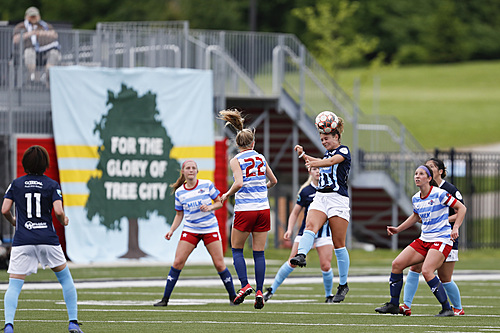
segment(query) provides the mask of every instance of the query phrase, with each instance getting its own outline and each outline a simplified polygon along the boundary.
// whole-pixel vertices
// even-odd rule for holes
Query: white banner
[[[66,230],[67,254],[72,261],[82,263],[137,259],[152,261],[172,262],[182,226],[176,232],[172,241],[165,241],[164,236],[169,229],[175,215],[173,195],[169,186],[178,178],[181,164],[185,159],[194,159],[198,164],[200,178],[213,180],[215,164],[212,72],[199,70],[160,68],[114,69],[73,66],[69,67],[54,67],[50,69],[52,111],[54,134],[65,209],[70,221]],[[193,262],[208,262],[212,259],[201,244],[188,259]]]

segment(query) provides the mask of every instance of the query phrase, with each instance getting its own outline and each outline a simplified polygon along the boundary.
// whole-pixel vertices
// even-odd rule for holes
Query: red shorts
[[[238,230],[244,232],[266,232],[270,230],[271,223],[270,222],[270,209],[264,209],[266,210],[250,211],[236,211],[234,217],[234,222],[233,227]]]
[[[443,254],[445,258],[447,258],[452,249],[452,245],[447,245],[441,242],[425,242],[420,239],[415,239],[410,245],[412,248],[425,257],[430,249],[433,249],[437,250]]]
[[[220,241],[221,239],[219,232],[215,232],[206,234],[197,234],[185,231],[183,231],[180,240],[182,241],[186,241],[196,246],[199,242],[202,239],[205,245],[206,246],[215,241]]]

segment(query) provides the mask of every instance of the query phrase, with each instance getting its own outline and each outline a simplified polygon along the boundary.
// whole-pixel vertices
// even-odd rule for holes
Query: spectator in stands
[[[30,7],[25,11],[25,20],[15,26],[13,36],[14,54],[23,52],[23,59],[28,71],[30,81],[36,81],[36,66],[45,66],[45,70],[41,75],[39,79],[43,81],[48,79],[48,69],[52,66],[57,65],[61,59],[60,46],[58,40],[58,33],[54,30],[53,26],[42,20],[39,11],[36,7]]]

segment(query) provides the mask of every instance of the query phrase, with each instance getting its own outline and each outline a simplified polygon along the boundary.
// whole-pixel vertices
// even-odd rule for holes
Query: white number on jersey
[[[35,194],[30,193],[26,193],[25,195],[27,202],[26,201],[27,218],[31,218],[33,217],[32,213],[33,201],[32,195],[34,197],[35,209],[35,215],[37,218],[41,218],[41,193],[33,193]]]

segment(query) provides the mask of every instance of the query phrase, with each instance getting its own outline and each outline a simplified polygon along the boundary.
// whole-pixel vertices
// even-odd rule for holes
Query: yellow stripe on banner
[[[89,195],[85,194],[65,194],[63,195],[64,205],[65,207],[74,206],[84,207],[88,199]]]
[[[199,146],[177,147],[173,147],[170,153],[170,157],[175,159],[180,158],[180,159],[195,158],[215,158],[215,146],[211,146]],[[58,158],[99,158],[98,150],[98,146],[72,145],[58,145],[57,150]]]
[[[63,194],[64,205],[67,207],[72,206],[84,207],[88,199],[89,194]],[[213,171],[200,171],[198,174],[198,178],[201,179],[207,179],[213,182],[214,181],[213,176]],[[225,189],[219,189],[222,193]]]
[[[64,204],[66,206],[73,206],[84,207],[88,199],[88,194],[63,194]],[[206,179],[214,182],[214,172],[206,170],[200,170],[198,174],[198,179]],[[72,182],[76,181],[66,181],[67,183]],[[219,189],[221,192],[226,189]],[[91,173],[87,173],[87,175],[91,176]],[[85,184],[88,180],[83,181]],[[63,177],[61,174],[61,179]]]
[[[98,150],[97,146],[73,145],[57,145],[57,152],[58,158],[99,158]]]
[[[176,147],[174,146],[170,153],[170,157],[174,159],[182,159],[211,158],[215,158],[215,146],[203,146],[181,147]]]
[[[61,183],[87,183],[91,177],[95,177],[99,178],[102,177],[102,171],[98,170],[59,170],[60,178]],[[213,183],[214,179],[214,172],[211,170],[199,170],[198,178],[211,180]]]
[[[98,170],[59,170],[60,179],[61,183],[80,182],[87,183],[90,178],[92,177],[96,177],[98,178],[102,177],[102,171]]]

